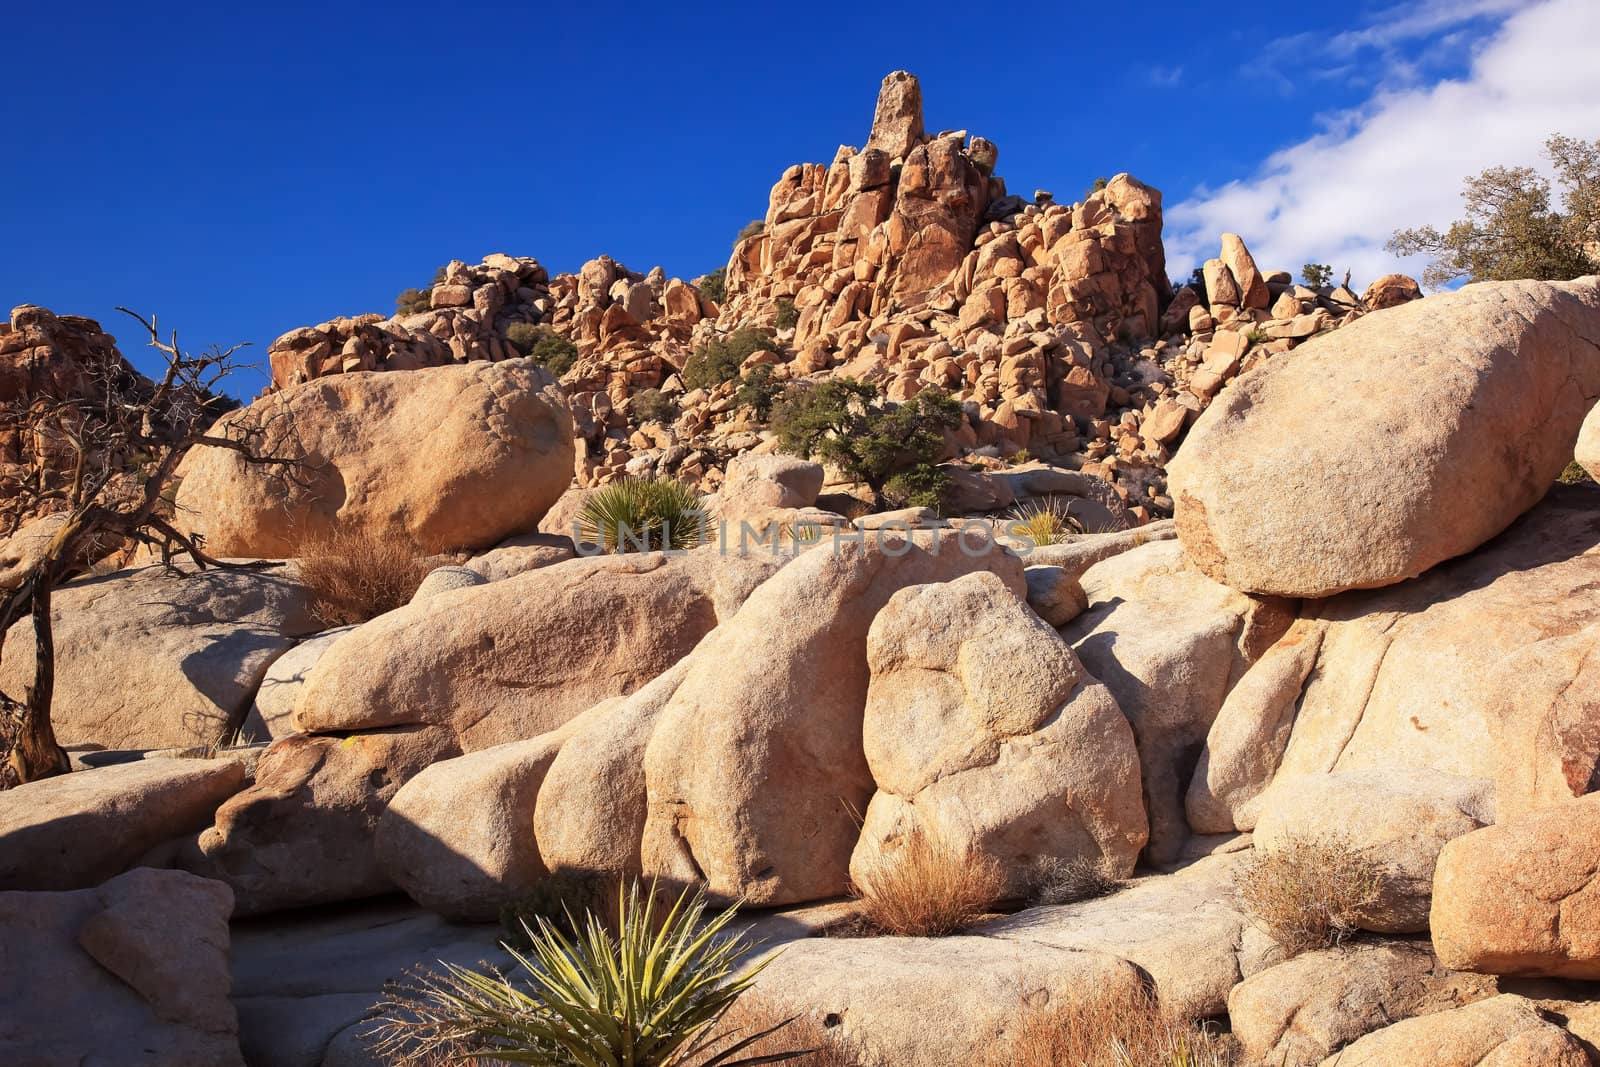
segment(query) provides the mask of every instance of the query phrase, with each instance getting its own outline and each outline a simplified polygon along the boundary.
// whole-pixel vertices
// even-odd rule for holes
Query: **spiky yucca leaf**
[[[701,543],[705,518],[702,500],[691,487],[672,479],[627,478],[598,488],[585,500],[578,519],[580,538],[613,553],[670,549],[677,550],[692,548]]]
[[[582,932],[571,937],[541,916],[527,956],[507,948],[528,976],[526,992],[502,975],[446,964],[444,973],[423,975],[409,988],[393,991],[375,1035],[377,1052],[401,1064],[466,1063],[475,1059],[556,1067],[744,1067],[795,1058],[804,1051],[734,1059],[735,1054],[784,1025],[754,1034],[716,1052],[711,1033],[731,1005],[749,988],[765,961],[737,975],[740,960],[752,946],[743,936],[726,934],[738,905],[708,920],[703,895],[682,893],[665,916],[657,917],[654,892],[643,892],[636,882],[620,898],[615,937],[593,912],[570,925]]]

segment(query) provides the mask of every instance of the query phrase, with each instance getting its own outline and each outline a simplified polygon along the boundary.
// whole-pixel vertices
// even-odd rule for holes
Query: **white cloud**
[[[1394,229],[1427,223],[1444,224],[1459,215],[1462,179],[1496,163],[1542,165],[1542,144],[1551,133],[1600,138],[1600,4],[1593,0],[1547,0],[1531,5],[1506,3],[1498,7],[1518,7],[1478,49],[1465,76],[1428,85],[1377,91],[1360,109],[1326,117],[1326,132],[1272,154],[1254,175],[1195,195],[1169,208],[1166,218],[1168,259],[1175,275],[1216,254],[1221,232],[1240,232],[1264,268],[1295,270],[1306,261],[1331,263],[1339,273],[1350,267],[1358,284],[1395,269],[1420,274],[1422,263],[1397,260],[1382,249]],[[1494,9],[1495,0],[1482,0],[1470,8]],[[1421,19],[1436,5],[1425,5]]]

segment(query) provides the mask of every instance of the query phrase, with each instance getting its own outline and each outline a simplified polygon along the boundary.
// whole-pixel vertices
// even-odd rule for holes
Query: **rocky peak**
[[[921,84],[913,74],[900,70],[891,73],[884,78],[880,89],[871,129],[865,151],[881,150],[893,161],[903,160],[924,138]]]

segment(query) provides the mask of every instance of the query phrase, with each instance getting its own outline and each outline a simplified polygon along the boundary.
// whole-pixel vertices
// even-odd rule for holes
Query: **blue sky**
[[[1225,228],[1238,228],[1269,266],[1296,267],[1310,257],[1357,265],[1357,282],[1381,267],[1373,240],[1401,223],[1447,220],[1467,164],[1529,155],[1551,130],[1600,137],[1600,75],[1567,66],[1560,82],[1529,56],[1576,49],[1577,67],[1600,68],[1594,0],[1412,0],[1407,4],[1243,6],[1224,19],[1202,4],[1026,5],[1006,12],[945,3],[784,6],[602,3],[564,5],[164,5],[158,15],[127,4],[32,5],[11,11],[0,123],[8,138],[0,176],[0,301],[93,316],[131,343],[115,304],[156,312],[190,344],[253,342],[259,359],[277,334],[341,314],[392,310],[394,296],[452,257],[475,261],[493,250],[539,257],[554,273],[606,252],[634,268],[691,277],[724,263],[733,233],[765,210],[766,193],[785,167],[865,140],[878,80],[897,67],[920,75],[929,129],[964,128],[995,141],[1011,191],[1074,198],[1098,176],[1127,171],[1165,191],[1173,275],[1188,273]],[[147,371],[152,363],[130,343],[126,354]]]

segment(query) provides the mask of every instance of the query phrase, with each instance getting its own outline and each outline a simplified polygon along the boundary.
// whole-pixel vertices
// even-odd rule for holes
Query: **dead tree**
[[[0,537],[9,536],[28,520],[47,514],[58,523],[0,597],[0,651],[12,624],[31,616],[36,648],[33,684],[24,694],[0,694],[0,777],[18,784],[68,771],[67,756],[55,739],[50,717],[55,675],[51,609],[52,589],[75,574],[84,559],[101,556],[93,547],[107,542],[151,546],[166,567],[185,555],[195,567],[232,566],[207,556],[201,538],[187,535],[174,526],[169,496],[179,464],[192,447],[205,446],[235,450],[249,463],[279,466],[292,479],[299,459],[265,454],[260,428],[213,425],[227,407],[216,391],[222,381],[245,365],[236,358],[244,345],[192,354],[180,349],[176,331],[163,341],[155,320],[118,307],[142,325],[165,364],[165,373],[153,382],[138,376],[116,353],[88,371],[89,388],[80,395],[25,397],[0,412],[0,427],[32,443],[32,461],[17,475],[0,477]]]

